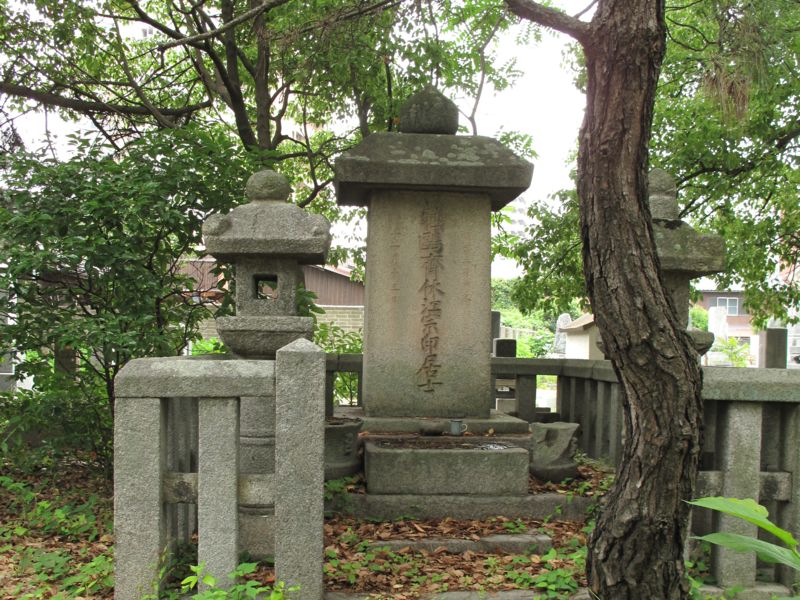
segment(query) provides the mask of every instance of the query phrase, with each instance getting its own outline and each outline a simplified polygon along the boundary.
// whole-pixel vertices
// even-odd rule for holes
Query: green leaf
[[[707,497],[688,502],[689,504],[718,511],[747,521],[774,535],[788,547],[792,549],[796,548],[797,542],[791,533],[777,526],[768,519],[769,514],[766,508],[751,499],[743,499],[719,497]]]
[[[714,533],[694,538],[718,545],[739,552],[754,552],[762,561],[786,565],[800,572],[800,555],[789,549],[743,535],[731,533]]]

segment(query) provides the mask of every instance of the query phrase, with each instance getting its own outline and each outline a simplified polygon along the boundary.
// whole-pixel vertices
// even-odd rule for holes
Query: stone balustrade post
[[[323,522],[325,374],[326,354],[309,340],[299,339],[277,351],[276,362],[276,495],[279,500],[275,508],[276,521],[275,542],[277,578],[290,586],[299,584],[300,590],[291,597],[297,600],[320,600],[323,596]]]
[[[722,473],[722,496],[729,497],[758,499],[760,487],[761,427],[761,405],[757,403],[732,401],[720,410],[718,422],[719,466]],[[719,585],[726,589],[740,584],[746,588],[755,585],[756,559],[752,553],[739,553],[723,548],[715,548],[712,562],[714,575]],[[715,531],[740,534],[751,537],[757,537],[757,527],[739,519],[719,514],[715,518]]]
[[[535,422],[537,413],[536,408],[537,376],[533,376],[517,375],[515,379],[515,390],[517,406],[517,417],[530,423]]]
[[[139,600],[144,595],[160,589],[159,572],[166,550],[166,507],[160,482],[164,472],[166,457],[166,410],[164,401],[159,398],[118,397],[115,404],[114,501],[115,557],[115,600]]]
[[[215,577],[219,588],[228,588],[233,583],[227,576],[235,570],[238,564],[239,540],[238,507],[239,439],[239,415],[240,403],[238,398],[200,398],[198,402],[199,415],[198,508],[198,562],[205,566],[205,571]]]
[[[788,332],[787,328],[769,327],[759,334],[758,368],[787,368],[788,352]]]
[[[609,445],[608,456],[614,466],[618,464],[622,456],[623,434],[623,419],[622,410],[621,387],[619,383],[613,383],[610,385],[609,398]]]
[[[797,536],[800,532],[800,404],[785,405],[780,423],[780,469],[791,474],[793,483],[790,490],[790,500],[781,506],[777,516],[779,525]],[[778,581],[789,588],[794,590],[800,583],[800,572],[784,566],[778,566]]]

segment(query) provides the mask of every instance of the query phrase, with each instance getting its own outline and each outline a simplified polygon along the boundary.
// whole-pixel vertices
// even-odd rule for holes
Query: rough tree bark
[[[699,459],[702,427],[701,374],[698,359],[689,338],[680,325],[670,295],[665,291],[655,250],[647,193],[648,146],[656,86],[665,46],[664,0],[599,0],[594,16],[588,23],[527,0],[505,0],[512,11],[522,17],[574,36],[584,48],[588,78],[587,107],[580,133],[578,164],[578,186],[584,270],[592,308],[608,355],[622,384],[625,437],[622,462],[591,540],[587,569],[591,590],[604,600],[679,599],[690,597],[683,566],[683,550],[688,528],[688,508],[683,501],[693,497]]]

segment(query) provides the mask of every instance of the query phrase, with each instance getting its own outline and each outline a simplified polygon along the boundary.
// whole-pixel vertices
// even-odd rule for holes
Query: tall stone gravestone
[[[490,213],[506,205],[529,186],[533,167],[493,139],[476,136],[456,136],[459,113],[454,104],[430,86],[410,98],[400,112],[400,133],[374,133],[338,159],[334,168],[339,205],[368,206],[368,222],[363,381],[365,415],[369,417],[429,417],[488,418],[492,401],[489,350],[486,343],[491,331],[490,294]]]
[[[556,324],[556,331],[554,338],[552,350],[552,354],[564,356],[566,352],[566,345],[567,337],[564,329],[570,325],[572,321],[571,315],[568,313],[563,313],[558,316]]]

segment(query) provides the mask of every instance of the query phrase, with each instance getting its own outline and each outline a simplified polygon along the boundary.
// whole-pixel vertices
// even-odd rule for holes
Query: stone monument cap
[[[410,134],[378,132],[370,135],[357,145],[344,153],[336,160],[334,168],[338,205],[368,206],[372,190],[415,190],[482,193],[490,197],[492,210],[499,210],[526,190],[532,181],[533,165],[515,154],[495,139],[481,136],[463,136],[432,134]]]
[[[725,245],[722,237],[714,234],[704,234],[698,232],[688,225],[680,221],[677,227],[653,227],[656,246],[662,270],[686,274],[693,278],[724,271],[726,266],[725,251]]]
[[[454,102],[445,96],[430,84],[409,97],[399,110],[399,132],[406,133],[445,134],[454,135],[458,129],[458,109]]]
[[[287,178],[282,174],[270,169],[264,169],[253,174],[246,183],[245,192],[246,197],[251,201],[286,201],[291,193],[291,188]]]
[[[673,176],[663,169],[655,168],[650,171],[648,178],[649,183],[648,188],[648,196],[652,219],[656,220],[675,221],[680,221],[679,209],[677,198],[677,187]]]
[[[534,165],[516,155],[497,140],[481,136],[457,136],[458,111],[454,104],[432,86],[427,86],[409,98],[400,113],[400,132],[376,132],[363,139],[359,144],[345,152],[337,159],[334,166],[337,204],[368,207],[373,190],[411,190],[481,194],[489,195],[492,210],[499,210],[526,190],[531,182]]]
[[[307,212],[291,202],[284,202],[292,191],[284,175],[268,170],[263,170],[252,175],[246,184],[246,195],[252,201],[238,206],[229,213],[212,215],[203,223],[203,236],[207,252],[220,260],[233,261],[238,257],[251,256],[281,258],[293,258],[304,264],[324,264],[331,243],[330,224],[324,216]]]
[[[657,251],[663,272],[681,273],[692,278],[724,271],[726,264],[724,239],[718,235],[702,233],[680,220],[677,199],[677,188],[673,176],[662,169],[652,169],[649,174],[648,198],[654,224],[653,231]]]

